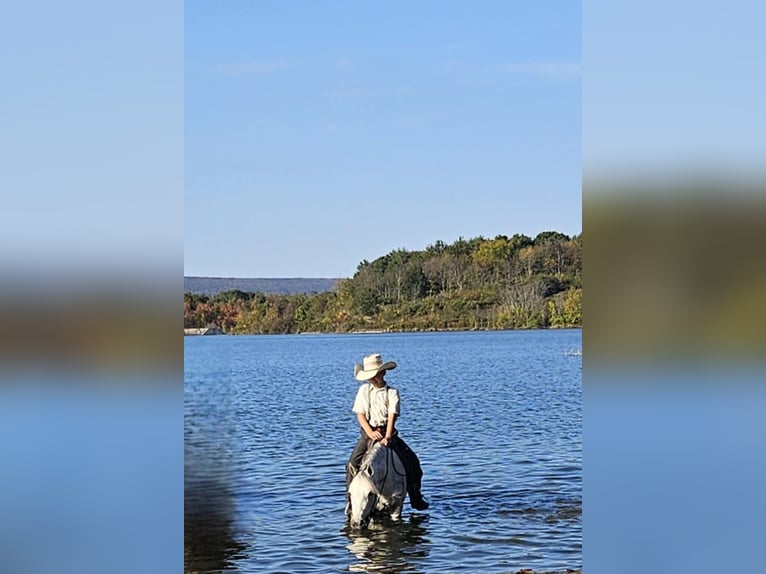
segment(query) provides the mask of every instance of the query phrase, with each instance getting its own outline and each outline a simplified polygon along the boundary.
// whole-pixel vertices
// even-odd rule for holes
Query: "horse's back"
[[[371,459],[372,479],[376,487],[385,498],[396,497],[403,494],[406,489],[406,476],[403,464],[393,448],[381,445]]]
[[[374,493],[376,497],[375,507],[379,510],[387,510],[395,520],[401,516],[403,502],[406,492],[406,476],[403,464],[397,454],[392,448],[376,443],[367,454],[361,465],[359,471],[352,481],[349,487],[352,503],[352,515],[354,502],[364,501],[368,492]],[[366,518],[366,512],[357,522]]]

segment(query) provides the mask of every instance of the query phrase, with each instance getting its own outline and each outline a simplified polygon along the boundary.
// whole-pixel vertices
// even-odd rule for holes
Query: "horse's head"
[[[361,528],[366,527],[369,522],[370,516],[377,503],[378,495],[377,490],[367,472],[363,470],[357,473],[354,477],[349,486],[349,493],[351,509],[350,524],[351,528]]]

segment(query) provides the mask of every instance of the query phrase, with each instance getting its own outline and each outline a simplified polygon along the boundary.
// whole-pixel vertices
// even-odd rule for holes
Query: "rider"
[[[361,436],[350,456],[346,470],[346,490],[358,469],[370,443],[378,441],[385,446],[390,446],[399,457],[405,467],[407,486],[411,507],[417,510],[426,510],[429,506],[428,501],[422,496],[421,489],[422,470],[417,456],[399,436],[395,428],[396,420],[400,414],[399,393],[395,388],[388,386],[384,378],[386,371],[396,368],[397,364],[392,361],[383,363],[380,353],[364,356],[362,365],[355,364],[354,373],[357,380],[370,382],[359,387],[352,410],[356,413],[361,430]]]

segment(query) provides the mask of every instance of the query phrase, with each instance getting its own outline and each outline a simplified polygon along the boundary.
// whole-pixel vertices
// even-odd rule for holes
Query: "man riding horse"
[[[349,459],[346,470],[346,490],[357,472],[369,446],[378,441],[383,445],[392,448],[405,466],[407,487],[411,507],[416,510],[426,510],[430,505],[421,492],[422,471],[418,457],[399,436],[394,425],[400,413],[400,402],[398,390],[388,385],[384,378],[386,371],[396,368],[397,364],[393,360],[383,363],[380,353],[364,356],[362,365],[355,364],[354,372],[356,380],[368,382],[358,389],[352,410],[356,414],[361,430],[361,435]]]

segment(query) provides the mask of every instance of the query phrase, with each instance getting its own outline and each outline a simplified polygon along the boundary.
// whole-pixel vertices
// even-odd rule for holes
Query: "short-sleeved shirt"
[[[356,413],[364,413],[372,427],[384,426],[388,420],[388,416],[389,412],[393,412],[399,415],[400,411],[399,395],[396,389],[386,385],[381,388],[377,388],[369,383],[360,386],[355,399],[352,410]]]

